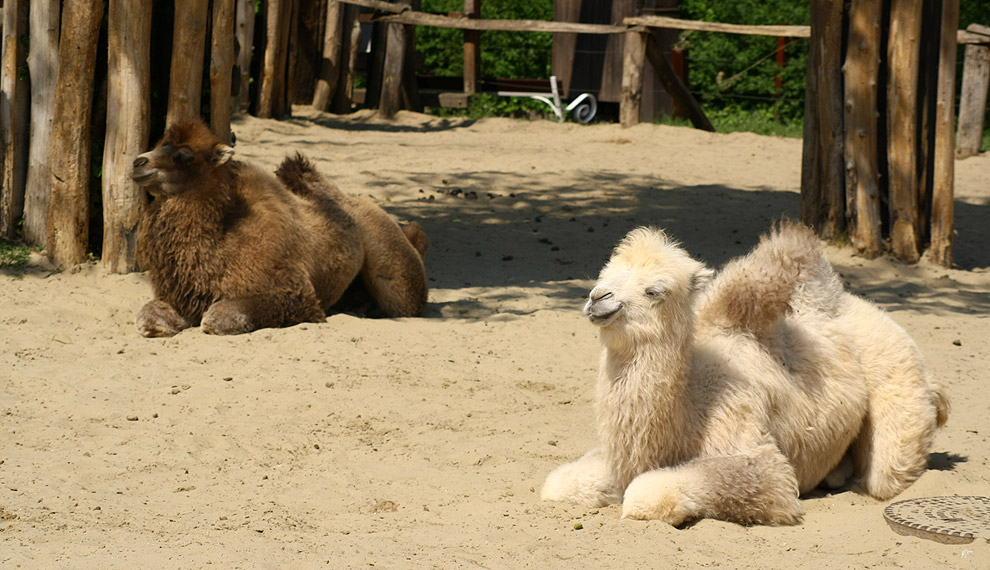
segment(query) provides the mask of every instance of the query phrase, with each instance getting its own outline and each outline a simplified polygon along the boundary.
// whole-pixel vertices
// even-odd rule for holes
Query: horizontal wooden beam
[[[475,19],[464,17],[454,17],[410,11],[395,15],[381,17],[379,21],[394,22],[411,25],[417,25],[456,29],[485,31],[548,32],[594,34],[610,34],[625,33],[629,29],[625,26],[618,26],[537,20],[481,19]],[[354,0],[342,0],[349,3]]]
[[[742,25],[688,20],[659,16],[641,16],[639,17],[628,17],[623,20],[624,24],[632,26],[641,26],[672,29],[718,32],[748,35],[758,35],[782,37],[810,38],[810,26],[766,25]]]
[[[409,6],[380,0],[339,0],[341,3],[374,9],[381,12],[400,13],[409,10]]]

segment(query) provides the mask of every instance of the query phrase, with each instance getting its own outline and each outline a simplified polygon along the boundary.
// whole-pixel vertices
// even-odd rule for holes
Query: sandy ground
[[[377,321],[336,314],[326,322],[231,337],[211,337],[194,328],[170,339],[144,339],[135,332],[134,314],[152,293],[146,275],[110,275],[94,264],[55,274],[42,263],[0,277],[0,568],[540,568],[990,568],[990,544],[948,545],[893,533],[881,516],[885,504],[851,492],[819,493],[804,500],[806,516],[800,527],[750,528],[707,519],[679,531],[662,523],[621,520],[619,506],[596,509],[538,501],[545,474],[594,446],[592,391],[598,355],[597,331],[579,313],[583,298],[614,243],[635,225],[662,225],[700,259],[716,266],[751,247],[776,218],[798,216],[801,142],[743,134],[721,135],[649,124],[631,128],[501,120],[444,120],[404,113],[390,124],[369,116],[316,115],[300,107],[291,121],[236,120],[239,157],[272,168],[289,152],[304,151],[348,192],[371,195],[396,216],[420,222],[430,234],[430,303],[423,318]],[[899,498],[990,494],[990,319],[990,155],[957,163],[957,269],[858,258],[845,248],[827,250],[852,290],[879,303],[913,334],[954,403],[948,426],[937,437],[929,471]]]

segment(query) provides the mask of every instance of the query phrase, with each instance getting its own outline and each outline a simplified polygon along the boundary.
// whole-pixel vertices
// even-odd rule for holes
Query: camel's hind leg
[[[676,467],[659,469],[644,473],[635,478],[626,489],[623,504],[623,518],[662,520],[675,526],[701,518],[712,518],[746,524],[798,524],[802,516],[797,480],[793,468],[777,450],[768,444],[744,454],[702,457]]]
[[[940,391],[930,387],[923,375],[923,370],[919,367],[896,370],[890,380],[871,391],[867,414],[861,431],[852,449],[858,483],[866,493],[877,499],[884,500],[894,497],[916,480],[926,469],[936,428],[943,423],[946,415],[945,401]]]
[[[376,301],[379,317],[407,317],[419,315],[426,305],[428,289],[423,258],[421,252],[425,253],[428,243],[425,233],[418,224],[410,224],[402,229],[382,210],[368,203],[361,213],[364,234],[365,264],[361,271],[362,280],[369,294]]]

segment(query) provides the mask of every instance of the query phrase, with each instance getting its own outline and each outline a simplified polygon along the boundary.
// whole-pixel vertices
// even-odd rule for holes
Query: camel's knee
[[[620,500],[604,459],[593,450],[577,461],[559,466],[548,475],[541,492],[541,500],[569,502],[595,507],[605,506]]]
[[[159,337],[172,336],[191,325],[188,321],[177,313],[173,307],[161,300],[154,300],[144,305],[140,310],[136,318],[136,325],[139,333],[146,337]]]

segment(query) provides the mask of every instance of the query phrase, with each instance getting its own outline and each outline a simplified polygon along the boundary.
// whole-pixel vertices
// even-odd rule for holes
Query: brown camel
[[[426,304],[427,288],[423,259],[428,241],[418,224],[401,227],[372,202],[346,196],[317,174],[310,163],[300,156],[284,162],[279,172],[293,172],[311,184],[285,186],[275,177],[255,167],[231,159],[234,150],[215,137],[201,121],[193,119],[172,124],[156,147],[135,159],[132,178],[155,197],[139,227],[138,258],[151,277],[155,298],[139,311],[136,325],[143,336],[171,336],[186,328],[200,324],[205,332],[215,334],[240,334],[261,328],[289,326],[303,322],[319,322],[359,275],[380,316],[401,317],[418,315]]]

